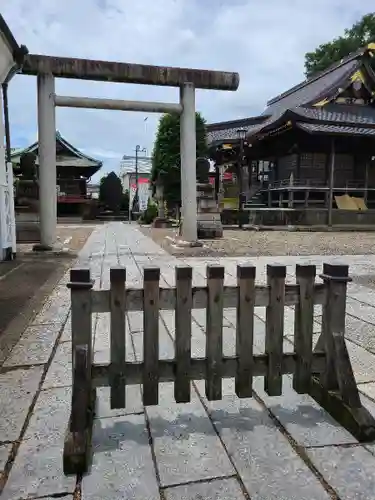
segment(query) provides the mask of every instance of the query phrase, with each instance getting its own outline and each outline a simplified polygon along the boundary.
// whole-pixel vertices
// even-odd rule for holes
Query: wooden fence
[[[66,474],[86,472],[88,465],[96,387],[110,386],[111,408],[125,408],[125,387],[129,384],[143,384],[143,405],[157,405],[159,382],[174,382],[174,396],[177,403],[190,402],[191,380],[204,380],[207,400],[218,400],[222,398],[222,378],[235,378],[235,394],[241,398],[252,397],[252,381],[254,376],[264,376],[265,391],[271,396],[282,395],[282,374],[293,374],[293,388],[299,394],[309,394],[360,441],[375,439],[375,421],[368,411],[362,406],[344,339],[348,266],[324,264],[321,283],[315,283],[316,267],[311,265],[296,265],[296,284],[285,284],[286,266],[267,265],[267,285],[257,286],[255,267],[241,264],[237,269],[237,286],[224,286],[224,268],[219,266],[207,266],[207,287],[192,287],[192,269],[188,267],[176,267],[176,288],[163,288],[159,286],[160,268],[145,268],[143,289],[126,289],[126,271],[123,267],[110,269],[110,290],[93,290],[89,269],[73,269],[70,274],[73,372],[73,383],[71,416],[64,447],[64,470]],[[110,364],[93,364],[92,314],[110,312]],[[143,362],[126,362],[126,311],[143,311]],[[159,310],[175,310],[175,359],[159,360]],[[206,309],[206,357],[202,358],[191,358],[191,315],[193,309]],[[236,308],[236,356],[223,356],[223,308]],[[266,306],[265,354],[253,354],[253,339],[254,307]],[[284,311],[285,305],[295,305],[294,353],[283,353]],[[314,303],[323,305],[322,332],[313,350],[313,327]]]

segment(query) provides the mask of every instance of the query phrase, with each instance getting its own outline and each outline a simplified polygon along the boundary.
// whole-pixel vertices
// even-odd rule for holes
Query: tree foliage
[[[100,203],[110,210],[114,212],[118,212],[121,206],[123,198],[123,189],[121,181],[115,172],[111,172],[106,176],[101,178],[100,182],[99,191],[99,199]]]
[[[180,116],[176,114],[165,114],[160,119],[153,151],[152,156],[152,163],[151,182],[157,181],[159,175],[161,175],[164,189],[164,198],[169,206],[178,204],[181,199],[181,193],[180,170],[181,166],[180,149]],[[206,124],[201,114],[196,112],[196,157],[203,156],[207,153],[207,147]]]
[[[308,78],[326,69],[331,65],[339,61],[353,52],[365,46],[371,42],[375,42],[375,13],[370,13],[364,16],[349,29],[344,30],[344,35],[329,42],[320,45],[312,52],[305,53],[305,73]]]

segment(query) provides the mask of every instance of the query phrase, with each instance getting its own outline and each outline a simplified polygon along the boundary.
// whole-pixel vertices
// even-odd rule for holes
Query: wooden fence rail
[[[71,416],[64,447],[64,473],[82,473],[87,471],[97,387],[110,386],[111,409],[126,407],[125,389],[128,384],[143,384],[143,405],[158,405],[159,382],[174,382],[174,396],[177,403],[190,402],[191,380],[205,380],[205,392],[208,400],[222,399],[222,378],[235,378],[235,394],[241,398],[252,397],[253,376],[264,376],[264,389],[271,396],[282,395],[282,375],[292,373],[294,390],[300,394],[309,394],[360,441],[375,439],[375,421],[369,412],[362,406],[344,339],[345,326],[346,290],[349,279],[348,266],[324,264],[322,278],[323,283],[316,283],[316,267],[311,265],[296,265],[296,284],[285,284],[286,266],[267,265],[267,284],[262,286],[255,285],[256,269],[249,265],[239,265],[237,269],[237,286],[224,286],[224,268],[219,266],[207,266],[207,287],[192,287],[192,269],[188,267],[176,267],[176,287],[167,289],[159,287],[160,269],[155,267],[145,268],[143,289],[126,289],[126,271],[123,267],[110,269],[110,290],[93,290],[89,269],[71,269],[69,286],[71,290],[72,352],[73,382]],[[110,312],[110,364],[93,364],[92,343],[92,313]],[[143,311],[143,362],[126,362],[126,328],[125,315],[127,311]],[[159,310],[175,310],[175,359],[159,360]],[[206,309],[206,358],[191,358],[191,339],[192,309]],[[236,352],[234,356],[223,356],[223,308],[235,307],[237,312],[236,329]],[[253,341],[254,307],[266,306],[265,353],[253,354]],[[283,353],[285,305],[294,305],[294,353]],[[323,304],[322,332],[313,350],[313,331],[314,304]]]

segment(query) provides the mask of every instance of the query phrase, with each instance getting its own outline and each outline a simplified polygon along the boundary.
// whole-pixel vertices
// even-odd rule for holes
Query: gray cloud
[[[373,0],[361,0],[359,7],[349,0],[156,0],[63,0],[0,0],[1,11],[19,43],[26,44],[32,53],[144,63],[239,71],[241,80],[238,92],[197,91],[197,106],[209,122],[231,119],[259,114],[264,108],[267,100],[303,79],[303,58],[306,51],[312,50],[319,44],[339,35],[357,19],[373,9]],[[152,114],[144,123],[145,114],[110,111],[59,109],[57,113],[57,127],[66,139],[89,154],[104,159],[107,171],[117,167],[122,154],[131,154],[138,142],[151,152],[158,116]],[[13,146],[22,146],[36,139],[36,83],[33,77],[17,76],[10,86],[10,108]],[[65,80],[57,80],[57,94],[130,99],[178,101],[178,89]]]

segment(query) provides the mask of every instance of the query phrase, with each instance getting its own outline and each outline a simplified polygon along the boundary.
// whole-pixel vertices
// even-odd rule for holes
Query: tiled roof
[[[307,132],[312,133],[323,133],[332,134],[366,136],[375,136],[375,128],[370,128],[356,127],[335,125],[314,123],[307,123],[297,122],[297,126],[301,129]]]
[[[331,92],[337,89],[337,87],[343,85],[346,80],[355,72],[362,63],[362,56],[369,49],[363,48],[356,52],[351,54],[346,58],[330,67],[326,70],[308,79],[276,97],[267,102],[268,106],[263,114],[273,114],[284,110],[290,108],[298,106],[302,106],[324,97]]]
[[[375,125],[375,108],[368,106],[355,105],[333,104],[328,104],[323,107],[314,107],[310,108],[302,107],[297,107],[292,111],[305,118],[323,121],[358,124],[369,125]]]
[[[77,149],[62,137],[59,131],[56,131],[56,142],[58,142],[77,157],[79,162],[74,162],[74,166],[86,167],[95,168],[98,170],[102,167],[102,162],[91,157],[83,153]],[[27,153],[34,152],[38,150],[38,142],[36,142],[31,145],[23,149],[18,149],[11,153],[11,161],[17,161],[21,155]],[[65,166],[69,166],[68,163],[65,162]]]
[[[207,138],[208,144],[219,142],[229,141],[238,139],[238,135],[237,130],[240,128],[244,128],[247,130],[247,134],[249,134],[253,128],[258,127],[260,123],[264,122],[267,118],[267,116],[258,116],[249,118],[216,123],[207,125]]]

